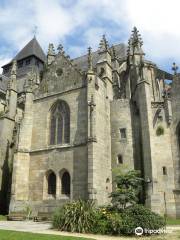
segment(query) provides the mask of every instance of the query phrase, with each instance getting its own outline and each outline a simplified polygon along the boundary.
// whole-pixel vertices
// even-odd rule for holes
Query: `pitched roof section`
[[[4,92],[5,93],[7,89],[7,86],[9,78],[1,74],[0,75],[0,92]]]
[[[73,59],[73,62],[78,65],[76,66],[83,71],[87,71],[88,67],[88,57],[89,56],[86,55]],[[122,59],[126,57],[127,55],[127,48],[125,44],[118,44],[114,46],[117,57],[117,58]],[[93,66],[94,68],[98,60],[99,56],[98,51],[94,52],[93,51],[92,56]]]
[[[45,62],[46,60],[46,56],[37,40],[36,40],[35,36],[20,52],[16,55],[14,59],[18,61],[19,60],[26,58],[33,55],[40,59],[41,61]]]
[[[6,94],[7,86],[8,88],[8,83],[10,79],[10,76],[9,78],[2,74],[0,74],[0,93],[4,92],[2,93]],[[21,79],[19,80],[21,81],[17,81],[17,92],[20,93],[24,91],[24,87],[25,81],[27,79],[23,78]]]

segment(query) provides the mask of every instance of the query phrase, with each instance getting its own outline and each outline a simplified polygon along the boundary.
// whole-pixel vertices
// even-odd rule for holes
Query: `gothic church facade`
[[[127,46],[123,43],[110,47],[104,35],[100,43],[98,51],[94,52],[89,47],[87,55],[72,59],[66,55],[61,44],[56,53],[51,43],[46,57],[35,37],[26,45],[11,62],[3,66],[3,72],[0,79],[0,212],[21,212],[27,205],[31,206],[34,214],[38,212],[51,212],[57,207],[68,201],[79,199],[93,199],[100,205],[111,203],[109,195],[112,190],[114,175],[113,170],[118,167],[129,170],[134,169],[140,170],[145,181],[143,187],[142,202],[156,212],[174,217],[180,216],[180,184],[179,180],[180,166],[180,78],[174,65],[174,76],[160,69],[152,62],[145,59],[145,55],[142,49],[142,41],[136,28],[134,28]],[[166,80],[171,80],[173,84],[166,84]]]

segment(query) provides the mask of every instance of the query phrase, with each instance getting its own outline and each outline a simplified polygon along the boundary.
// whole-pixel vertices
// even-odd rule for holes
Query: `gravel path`
[[[58,235],[80,237],[90,238],[98,240],[137,240],[137,237],[130,237],[132,238],[126,237],[115,237],[98,235],[86,234],[73,233],[56,231],[51,229],[51,225],[50,223],[26,221],[0,221],[0,229],[9,230],[19,231],[37,233]],[[175,240],[180,238],[180,226],[170,226],[166,229],[171,232],[167,235],[163,235],[145,238],[143,237],[140,238],[141,240],[146,239],[162,240],[166,239],[170,239]],[[176,233],[178,230],[179,232],[178,237]]]

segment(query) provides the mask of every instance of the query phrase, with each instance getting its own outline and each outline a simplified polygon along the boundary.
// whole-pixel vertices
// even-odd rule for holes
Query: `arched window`
[[[120,153],[117,157],[117,164],[123,164],[123,157]]]
[[[61,194],[70,195],[70,176],[68,172],[66,171],[65,171],[62,176],[61,179]]]
[[[52,107],[51,114],[51,119],[50,138],[50,143],[51,145],[58,144],[69,143],[70,139],[70,112],[68,104],[64,101],[59,101]]]
[[[51,171],[48,175],[47,177],[48,185],[48,194],[55,195],[56,195],[56,177],[55,173]]]

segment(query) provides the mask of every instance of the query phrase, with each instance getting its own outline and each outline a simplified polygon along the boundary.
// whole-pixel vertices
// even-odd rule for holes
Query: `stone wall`
[[[94,156],[94,184],[95,188],[97,191],[96,198],[99,205],[102,205],[109,202],[111,198],[108,198],[108,195],[111,191],[112,180],[111,165],[111,139],[110,112],[110,100],[107,94],[106,84],[101,80],[99,78],[99,87],[95,94],[96,94],[95,102],[96,104],[96,124],[95,122],[96,129],[96,133],[95,131],[97,143],[96,141],[94,144],[94,148],[93,152]]]
[[[63,94],[57,94],[53,96],[42,98],[36,98],[34,101],[30,112],[25,115],[22,123],[21,132],[21,140],[19,144],[19,147],[14,166],[14,180],[15,184],[14,189],[14,204],[12,200],[11,209],[18,207],[19,209],[23,207],[24,203],[28,200],[35,209],[40,202],[44,210],[48,211],[49,207],[52,208],[52,203],[54,200],[54,209],[58,200],[69,200],[60,194],[60,171],[66,169],[69,173],[71,177],[71,192],[70,199],[87,198],[87,150],[86,146],[87,136],[87,117],[86,94],[86,88],[82,88]],[[50,126],[51,106],[58,100],[64,100],[69,105],[70,111],[70,143],[62,145],[50,145],[49,132],[50,134]],[[47,199],[44,193],[44,183],[46,174],[49,170],[53,170],[56,175],[57,181],[57,194],[55,199],[51,198]],[[33,124],[32,133],[29,124]],[[25,143],[23,147],[21,143]],[[24,179],[23,182],[19,179]],[[32,142],[31,139],[31,134],[32,136]]]
[[[179,170],[180,166],[179,161],[180,163],[180,103],[179,105],[180,101],[180,76],[179,74],[175,76],[174,77],[172,87],[172,130],[171,132],[172,150],[174,165],[175,185],[174,194],[175,192],[176,205],[176,209],[177,215],[179,218],[180,214],[180,182],[179,184],[180,175]]]
[[[122,166],[124,168],[130,169],[134,169],[134,165],[133,146],[132,125],[130,106],[130,104],[129,99],[119,99],[111,102],[111,132],[112,152],[112,168],[115,168],[121,166],[118,162],[118,155],[121,155],[123,163]],[[121,138],[120,129],[122,129],[125,128],[126,130],[126,138]]]

